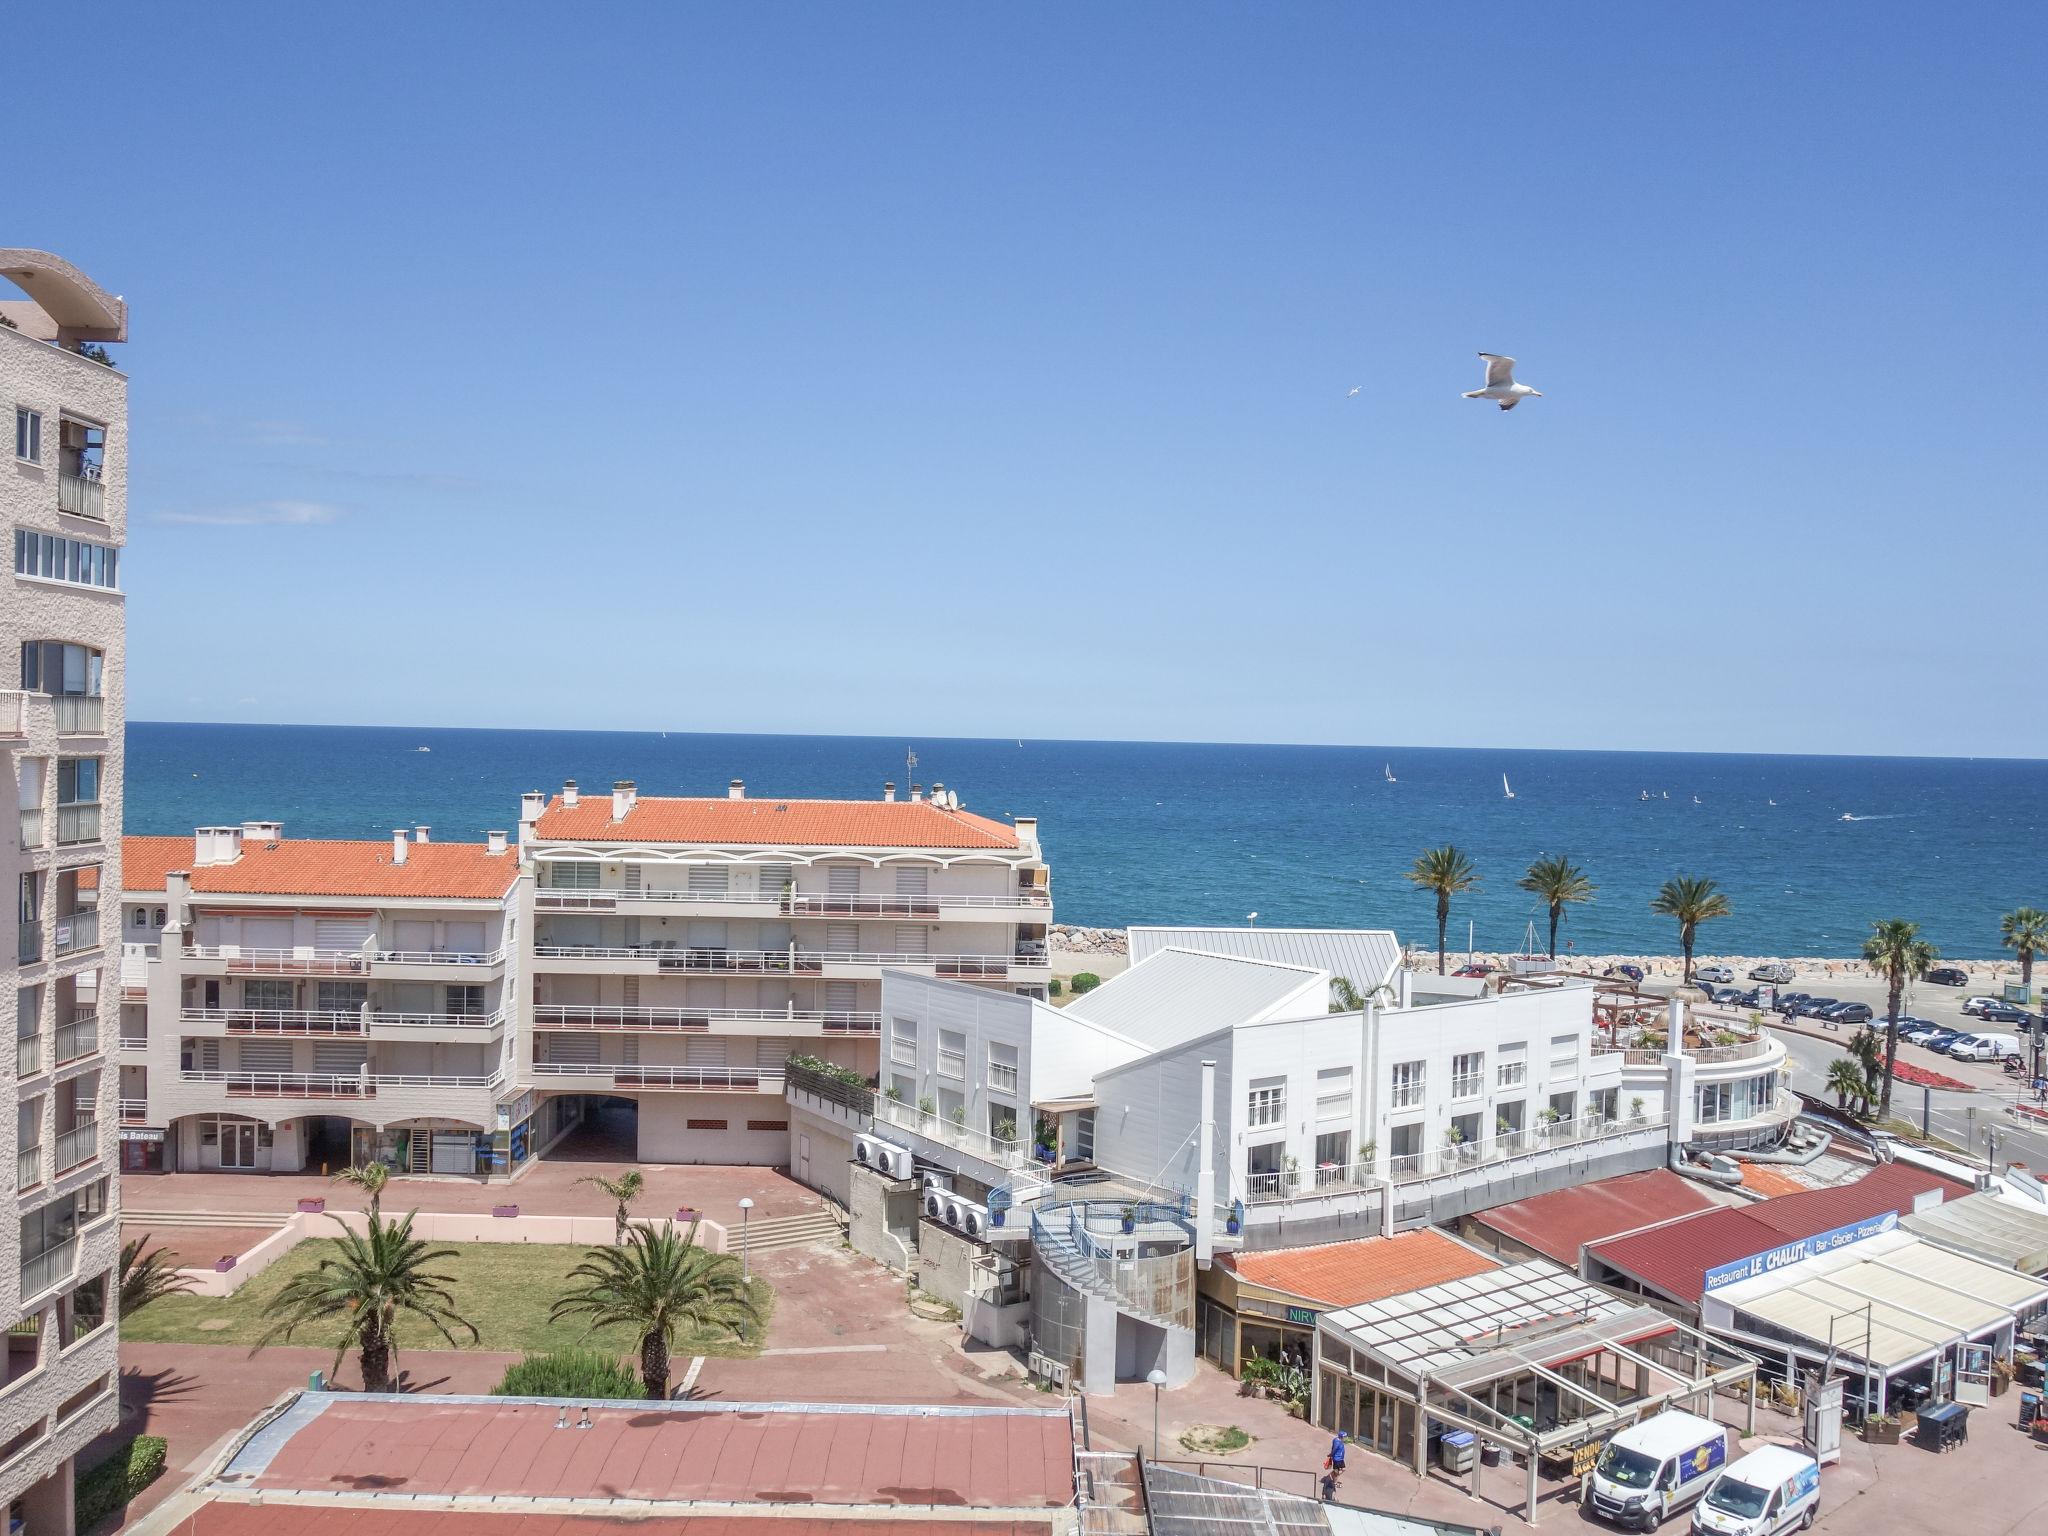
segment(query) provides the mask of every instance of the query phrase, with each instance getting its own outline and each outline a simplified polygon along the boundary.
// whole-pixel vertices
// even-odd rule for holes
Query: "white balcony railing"
[[[104,487],[98,474],[73,474],[60,472],[58,479],[58,504],[60,512],[105,522]]]
[[[28,733],[28,699],[32,696],[23,690],[0,690],[0,739],[19,739]]]
[[[261,974],[364,975],[377,965],[492,966],[502,964],[506,954],[502,948],[489,952],[393,950],[370,948],[355,950],[320,949],[315,947],[275,948],[229,945],[186,944],[183,953],[187,959],[224,962],[231,972]]]
[[[55,1143],[55,1170],[60,1175],[92,1160],[98,1153],[99,1127],[97,1121],[87,1121],[59,1135]]]
[[[53,934],[56,955],[64,956],[99,946],[99,914],[96,909],[76,912],[54,919]]]
[[[1534,1128],[1451,1144],[1433,1151],[1387,1158],[1385,1176],[1398,1183],[1454,1174],[1470,1168],[1519,1157],[1532,1156],[1590,1142],[1668,1125],[1668,1116],[1663,1114],[1610,1121],[1591,1115],[1539,1125]]]
[[[372,1027],[377,1028],[470,1030],[487,1031],[501,1026],[506,1021],[502,1011],[486,1013],[410,1012],[381,1010],[372,1008],[366,1015]]]
[[[875,1097],[873,1114],[877,1122],[891,1124],[1004,1168],[1021,1169],[1031,1165],[1031,1147],[1022,1139],[1003,1139],[958,1120],[879,1094]]]
[[[56,728],[58,735],[103,735],[105,731],[104,699],[98,696],[60,695],[53,698]]]
[[[662,943],[628,946],[601,946],[544,942],[536,944],[536,956],[547,959],[652,961],[663,972],[739,975],[820,975],[828,967],[899,968],[926,971],[943,978],[1007,977],[1012,967],[1044,966],[1042,956],[901,952],[708,949]]]
[[[17,962],[22,965],[37,963],[42,959],[43,935],[43,925],[39,920],[22,920],[17,923]]]
[[[180,1072],[182,1082],[221,1084],[229,1098],[310,1098],[355,1099],[375,1097],[381,1089],[494,1089],[502,1078],[498,1075],[268,1073],[227,1070],[187,1070]]]
[[[70,1238],[34,1258],[23,1259],[19,1269],[20,1283],[20,1300],[25,1304],[35,1297],[68,1281],[74,1272],[77,1264],[79,1244],[77,1238]]]
[[[42,1153],[39,1145],[20,1150],[17,1157],[17,1189],[26,1189],[40,1183],[42,1179]]]
[[[88,1015],[56,1028],[54,1032],[55,1060],[61,1066],[94,1054],[101,1049],[100,1023],[97,1015]]]
[[[557,1030],[641,1032],[653,1033],[707,1031],[720,1024],[758,1023],[785,1026],[793,1033],[816,1029],[828,1034],[879,1034],[881,1021],[880,1012],[747,1008],[703,1008],[539,1003],[534,1006],[535,1026]]]
[[[1307,1194],[1327,1194],[1368,1187],[1375,1181],[1374,1164],[1360,1161],[1339,1165],[1323,1165],[1311,1170],[1250,1173],[1246,1179],[1248,1203],[1260,1203],[1297,1198]]]
[[[122,1098],[118,1100],[119,1121],[124,1125],[137,1125],[146,1123],[148,1110],[146,1099]]]
[[[27,849],[41,848],[44,844],[43,818],[41,809],[37,807],[19,810],[19,841],[22,848]]]
[[[180,1010],[180,1023],[199,1025],[217,1024],[225,1027],[227,1033],[298,1036],[360,1036],[366,1032],[363,1012],[358,1009],[330,1010],[282,1010],[185,1007]]]
[[[72,845],[96,842],[101,838],[101,808],[98,802],[80,802],[57,805],[57,840],[60,845]]]
[[[44,1055],[42,1040],[39,1034],[19,1036],[17,1040],[17,1077],[25,1078],[43,1071]]]
[[[957,894],[939,893],[859,896],[811,892],[778,892],[600,887],[542,888],[534,893],[537,911],[610,911],[622,903],[746,906],[783,916],[830,918],[936,918],[942,908],[961,908],[992,912],[1022,911],[1041,912],[1051,907],[1048,891],[1021,891],[1010,894]]]
[[[782,1092],[784,1075],[782,1068],[704,1067],[614,1063],[536,1062],[531,1069],[537,1075],[555,1077],[586,1077],[607,1081],[617,1088],[663,1089],[689,1091]]]

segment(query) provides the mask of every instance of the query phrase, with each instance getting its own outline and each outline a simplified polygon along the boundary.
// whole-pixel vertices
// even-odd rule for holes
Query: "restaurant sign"
[[[1897,1228],[1899,1215],[1893,1210],[1705,1270],[1703,1290],[1710,1292],[1722,1287],[1778,1270],[1812,1257],[1832,1251]]]

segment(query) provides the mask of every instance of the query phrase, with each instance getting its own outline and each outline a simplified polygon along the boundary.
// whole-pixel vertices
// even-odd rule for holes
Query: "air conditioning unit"
[[[923,1195],[922,1202],[924,1215],[931,1220],[943,1222],[947,1215],[947,1199],[944,1192],[928,1188]]]
[[[949,1209],[949,1214],[954,1218],[953,1223],[964,1235],[981,1239],[987,1235],[990,1225],[988,1208],[963,1200]]]
[[[909,1150],[876,1136],[864,1134],[856,1139],[855,1158],[857,1163],[873,1169],[891,1179],[904,1179],[910,1177],[913,1170],[913,1156]]]
[[[952,1172],[945,1170],[925,1169],[921,1175],[921,1186],[926,1191],[936,1190],[947,1193],[952,1192],[954,1176]]]

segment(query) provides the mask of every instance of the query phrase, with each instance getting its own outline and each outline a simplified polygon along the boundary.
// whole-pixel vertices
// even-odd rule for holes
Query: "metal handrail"
[[[535,1074],[553,1076],[587,1076],[610,1079],[616,1087],[662,1087],[709,1090],[738,1089],[780,1092],[785,1077],[782,1068],[694,1067],[683,1065],[644,1065],[614,1062],[600,1063],[536,1062],[531,1066]]]
[[[647,1032],[678,1030],[707,1030],[715,1023],[784,1023],[792,1026],[819,1025],[828,1033],[879,1033],[881,1020],[880,1012],[753,1008],[703,1008],[585,1004],[535,1004],[534,1024],[560,1030],[615,1030]]]
[[[99,1126],[97,1121],[86,1121],[57,1136],[54,1149],[56,1171],[60,1175],[93,1159],[98,1153]]]
[[[1004,1139],[946,1116],[877,1094],[872,1112],[875,1119],[915,1133],[1006,1168],[1021,1169],[1031,1165],[1030,1146],[1023,1138]]]
[[[815,974],[827,965],[885,966],[904,969],[930,968],[942,975],[1005,975],[1011,966],[1033,966],[1047,963],[1040,955],[810,950],[752,950],[688,947],[675,943],[609,946],[542,942],[534,947],[539,958],[653,960],[662,970],[746,974]]]
[[[119,1118],[122,1124],[141,1124],[147,1119],[147,1101],[143,1099],[122,1098],[117,1101]]]
[[[364,1096],[382,1088],[447,1088],[468,1089],[495,1088],[502,1079],[502,1073],[483,1075],[388,1074],[366,1073],[281,1073],[232,1070],[185,1070],[180,1072],[181,1081],[225,1084],[231,1092],[270,1093],[280,1097],[296,1094],[325,1094],[339,1097]]]
[[[855,896],[818,892],[708,891],[704,890],[609,887],[542,887],[535,891],[536,910],[609,910],[621,902],[660,902],[664,903],[761,906],[792,917],[935,917],[942,906],[996,910],[1042,910],[1051,907],[1050,892],[1019,892],[1001,895],[930,892],[922,894]]]
[[[1578,1117],[1492,1137],[1449,1145],[1435,1151],[1395,1156],[1387,1159],[1385,1177],[1396,1183],[1442,1176],[1469,1168],[1542,1153],[1669,1124],[1668,1113],[1612,1121]]]
[[[374,964],[483,966],[501,964],[507,955],[503,946],[493,951],[428,951],[367,948],[352,950],[321,949],[311,946],[291,948],[187,943],[182,950],[187,959],[221,960],[246,969],[288,971],[310,967],[330,968],[336,974],[355,974]]]

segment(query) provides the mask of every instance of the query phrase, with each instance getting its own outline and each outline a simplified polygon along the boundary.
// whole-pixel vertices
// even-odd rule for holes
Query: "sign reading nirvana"
[[[1708,1291],[1778,1270],[1808,1258],[1829,1252],[1897,1228],[1897,1212],[1887,1212],[1709,1269],[1704,1273],[1704,1289]]]

